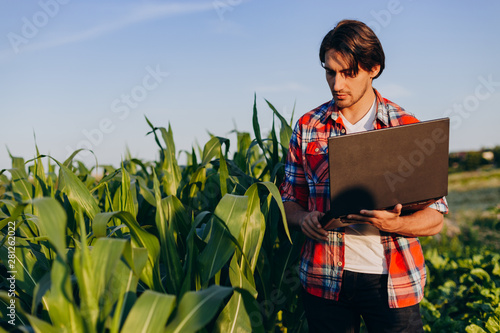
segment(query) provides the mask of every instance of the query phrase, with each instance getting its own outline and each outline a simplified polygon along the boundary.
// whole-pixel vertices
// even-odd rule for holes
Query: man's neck
[[[346,119],[352,124],[356,124],[359,120],[363,118],[371,108],[373,104],[375,97],[374,89],[370,89],[356,104],[348,108],[344,108],[339,110]]]

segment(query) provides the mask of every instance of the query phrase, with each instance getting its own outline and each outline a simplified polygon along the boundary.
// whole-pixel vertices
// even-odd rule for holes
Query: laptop
[[[358,214],[361,209],[391,209],[398,203],[403,204],[403,214],[425,208],[448,193],[449,117],[433,120],[370,131],[332,137],[328,138],[330,189],[330,209],[320,221],[323,226],[333,219],[338,219],[351,213]],[[335,227],[348,225],[337,220]]]

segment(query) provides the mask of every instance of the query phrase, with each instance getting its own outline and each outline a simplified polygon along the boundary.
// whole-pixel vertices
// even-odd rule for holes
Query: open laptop
[[[426,207],[447,194],[448,185],[449,117],[434,120],[364,132],[332,137],[328,141],[330,188],[330,209],[320,221],[322,225],[351,213],[358,214],[361,209],[391,209],[398,203],[402,203],[404,213],[418,210]],[[338,227],[347,225],[337,220]]]

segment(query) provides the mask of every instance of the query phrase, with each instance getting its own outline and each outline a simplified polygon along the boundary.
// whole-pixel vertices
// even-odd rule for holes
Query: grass
[[[481,170],[456,173],[449,174],[449,188],[448,186],[450,192],[461,192],[484,188],[489,188],[500,187],[500,169],[490,169]]]
[[[462,237],[469,243],[492,248],[496,250],[500,250],[500,244],[497,243],[500,236],[500,169],[488,169],[471,172],[465,172],[450,174],[449,179],[449,192],[447,199],[450,211],[445,220],[448,230],[452,231],[451,234],[460,232]]]
[[[424,321],[424,331],[432,332],[500,332],[500,266],[499,262],[500,242],[500,176],[500,169],[485,169],[480,171],[449,174],[449,193],[447,197],[450,213],[445,216],[445,226],[442,232],[434,236],[421,238],[428,271],[428,278],[425,290],[425,298],[421,303],[421,311]]]
[[[469,212],[466,214],[476,213],[480,213],[495,207],[500,203],[500,169],[490,169],[471,172],[454,173],[449,175],[449,191],[447,198],[450,209],[450,216],[460,213]]]

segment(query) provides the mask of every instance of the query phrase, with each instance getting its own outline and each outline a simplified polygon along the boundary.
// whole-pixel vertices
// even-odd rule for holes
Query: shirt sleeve
[[[445,196],[429,206],[431,208],[435,209],[443,214],[447,214],[449,211],[448,205]]]
[[[303,161],[301,144],[300,121],[298,121],[292,134],[289,146],[289,149],[285,165],[285,173],[284,180],[280,187],[280,191],[283,202],[291,201],[297,203],[305,209],[307,209],[308,203],[309,191],[302,161]]]

